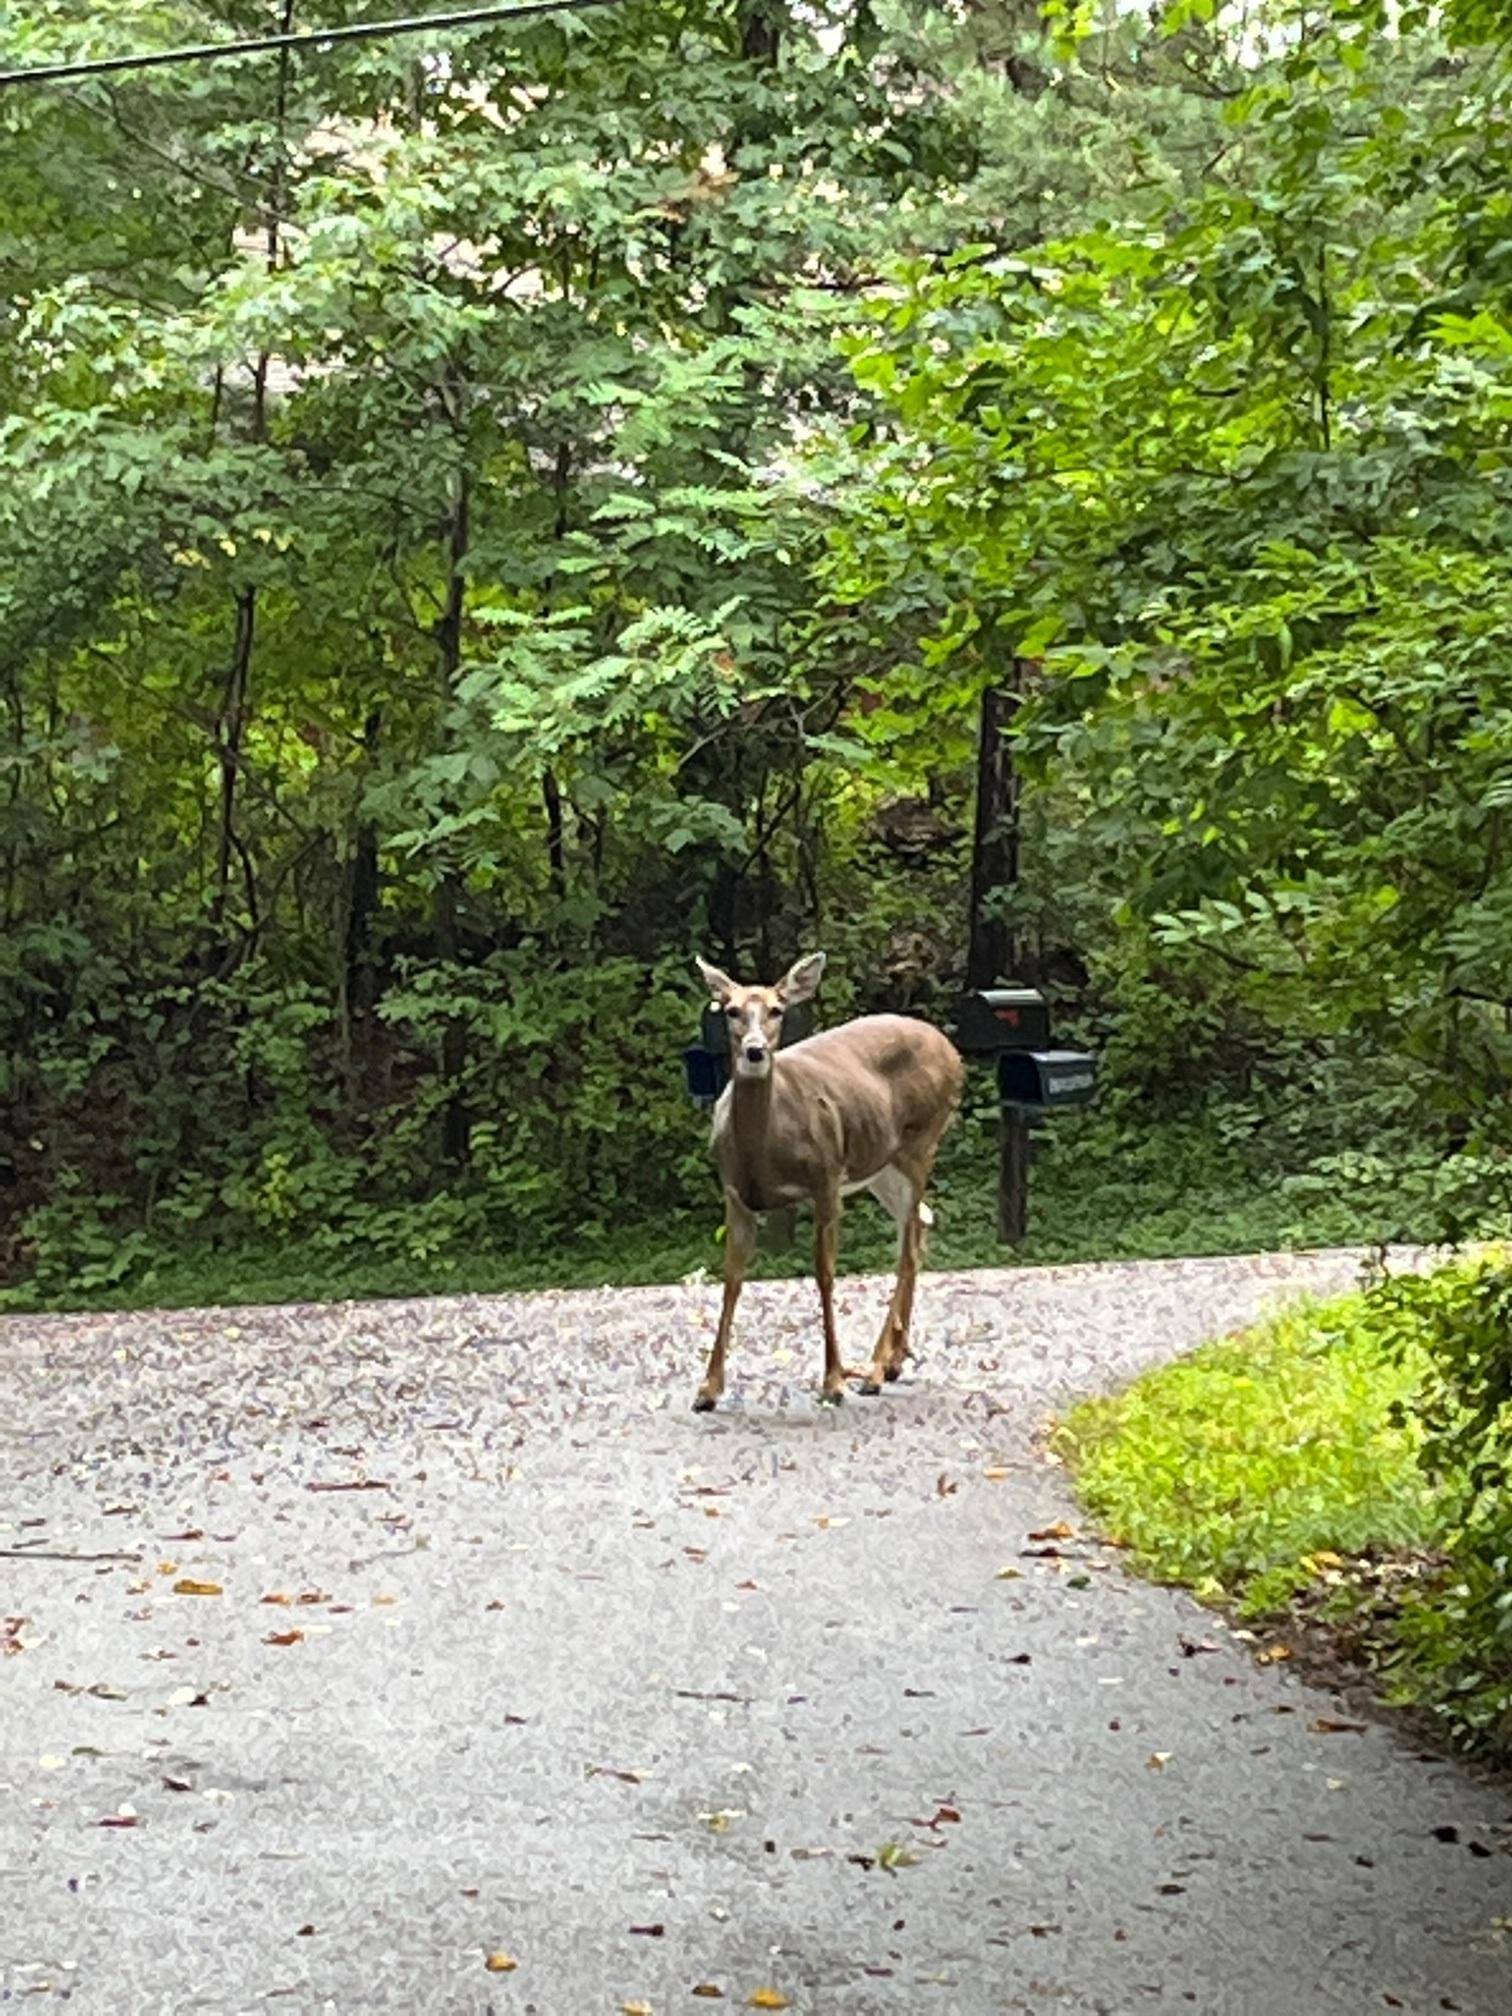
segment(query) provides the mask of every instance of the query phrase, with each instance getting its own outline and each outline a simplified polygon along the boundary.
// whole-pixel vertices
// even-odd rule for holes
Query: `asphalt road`
[[[718,1300],[713,1287],[156,1316],[11,1319],[0,1330],[0,2002],[106,2011],[668,2012],[778,2005],[821,2016],[1180,2011],[1262,2016],[1512,2010],[1512,1797],[1412,1752],[1385,1730],[1319,1732],[1339,1704],[1268,1668],[1184,1597],[1127,1579],[1114,1552],[1085,1538],[1031,1539],[1077,1511],[1033,1435],[1053,1406],[1250,1318],[1277,1292],[1347,1285],[1353,1263],[1342,1255],[927,1277],[920,1291],[918,1366],[882,1399],[814,1406],[821,1351],[811,1282],[748,1289],[723,1412],[687,1411]],[[884,1285],[841,1283],[847,1358],[870,1344]]]

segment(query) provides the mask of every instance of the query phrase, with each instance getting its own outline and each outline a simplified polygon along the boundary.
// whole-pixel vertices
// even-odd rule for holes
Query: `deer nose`
[[[747,1062],[754,1064],[764,1061],[767,1053],[764,1045],[748,1042],[745,1046],[745,1058]]]

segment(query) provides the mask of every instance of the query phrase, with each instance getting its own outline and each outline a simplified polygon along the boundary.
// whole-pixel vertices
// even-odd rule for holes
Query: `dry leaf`
[[[644,1925],[633,1925],[628,1928],[630,1935],[658,1938],[664,1937],[665,1927],[662,1923]]]
[[[198,1581],[184,1577],[173,1585],[173,1593],[188,1596],[218,1596],[223,1593],[222,1586],[216,1583]]]
[[[651,2005],[646,2002],[637,2000],[624,2002],[621,2006],[621,2016],[653,2016]]]
[[[305,1635],[301,1630],[291,1629],[286,1631],[270,1633],[264,1638],[263,1643],[273,1646],[288,1646],[303,1641]]]
[[[707,1983],[701,1983],[694,1986],[690,1992],[693,1997],[707,1999],[723,1999],[723,1991],[718,1986]]]
[[[292,1599],[284,1592],[272,1592],[264,1595],[261,1599],[262,1604],[288,1606]]]
[[[985,1469],[984,1476],[988,1481],[1005,1481],[1012,1475],[1010,1469],[1005,1466],[993,1466]]]
[[[1006,1566],[997,1571],[994,1579],[1005,1580],[1022,1579],[1022,1571],[1012,1566]]]
[[[1068,1539],[1075,1536],[1075,1529],[1063,1519],[1046,1528],[1030,1532],[1027,1537],[1033,1541],[1048,1541]]]
[[[1163,1770],[1166,1764],[1170,1762],[1174,1753],[1154,1752],[1147,1760],[1147,1768],[1158,1771]]]
[[[789,2000],[778,1990],[768,1987],[760,1987],[750,1996],[748,2006],[756,2009],[780,2010],[787,2009],[792,2006]]]
[[[486,1970],[492,1973],[506,1973],[516,1970],[518,1963],[512,1956],[502,1951],[495,1951],[486,1955],[484,1963]]]
[[[1294,1657],[1293,1647],[1278,1644],[1265,1648],[1255,1655],[1258,1664],[1265,1665],[1287,1661]]]
[[[177,1572],[177,1563],[167,1560],[160,1560],[157,1565],[156,1572],[159,1576],[168,1576]]]
[[[1321,1716],[1311,1721],[1308,1726],[1311,1733],[1365,1733],[1367,1724]]]

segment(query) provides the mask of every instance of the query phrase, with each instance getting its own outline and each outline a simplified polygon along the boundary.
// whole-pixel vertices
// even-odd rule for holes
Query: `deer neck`
[[[757,1211],[772,1208],[773,1199],[769,1163],[769,1141],[776,1067],[775,1059],[765,1077],[754,1079],[736,1077],[732,1082],[731,1139],[734,1187],[748,1209]]]

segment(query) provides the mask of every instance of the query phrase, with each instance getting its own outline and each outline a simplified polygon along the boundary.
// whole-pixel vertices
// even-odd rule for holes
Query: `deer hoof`
[[[819,1405],[829,1407],[838,1407],[846,1399],[843,1390],[824,1390],[819,1397]]]
[[[900,1378],[904,1368],[902,1362],[889,1364],[885,1369],[884,1376],[889,1383],[895,1382]]]
[[[876,1397],[880,1395],[881,1387],[878,1381],[872,1378],[867,1378],[860,1384],[859,1391],[864,1397]]]
[[[699,1393],[692,1404],[692,1410],[696,1413],[704,1413],[714,1411],[716,1404],[714,1396],[703,1393]]]

